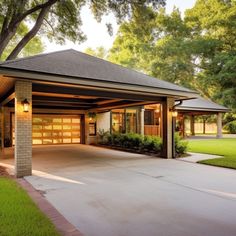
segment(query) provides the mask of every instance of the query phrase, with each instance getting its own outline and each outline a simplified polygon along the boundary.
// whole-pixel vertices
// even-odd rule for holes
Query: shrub
[[[162,148],[162,139],[160,137],[156,136],[152,136],[154,143],[154,151],[157,152],[161,152]]]
[[[136,150],[151,152],[159,153],[161,151],[162,147],[162,141],[160,137],[152,136],[144,136],[139,134],[131,133],[125,134],[115,133],[111,134],[102,132],[99,132],[99,140],[103,140],[98,143],[111,146],[114,146]]]
[[[125,146],[127,146],[129,148],[136,149],[140,149],[140,147],[143,141],[143,136],[138,134],[133,133],[129,133],[127,134],[123,134],[125,141],[126,141]]]
[[[102,144],[106,144],[108,140],[107,140],[109,133],[109,131],[105,131],[104,129],[99,129],[98,134],[98,139],[99,137],[98,142],[98,143]]]
[[[139,134],[131,133],[124,134],[116,133],[111,134],[108,132],[100,131],[98,132],[99,136],[99,143],[105,145],[131,149],[136,150],[148,152],[160,153],[162,149],[162,140],[160,137],[156,136],[144,136]],[[186,153],[188,144],[188,142],[180,137],[178,133],[175,133],[175,149],[177,156]]]
[[[153,150],[155,146],[152,136],[144,136],[144,137],[141,147],[144,151],[153,151]]]
[[[228,132],[232,134],[236,134],[236,120],[229,122],[224,126],[224,129],[228,131]]]
[[[183,139],[183,137],[182,139],[178,133],[175,133],[175,151],[177,155],[177,156],[183,154],[187,152],[188,142],[189,141]]]

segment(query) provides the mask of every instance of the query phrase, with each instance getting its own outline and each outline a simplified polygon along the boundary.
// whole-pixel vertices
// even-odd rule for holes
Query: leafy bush
[[[138,134],[132,133],[124,134],[116,133],[110,134],[108,133],[104,134],[104,132],[98,132],[99,136],[100,144],[119,147],[132,149],[135,150],[151,152],[159,153],[161,151],[162,147],[162,141],[160,137],[152,136],[145,136]]]
[[[108,139],[109,131],[105,131],[104,129],[99,129],[98,134],[99,140],[97,141],[101,144],[104,144],[108,142],[107,137]]]
[[[224,129],[228,131],[228,132],[232,134],[236,134],[236,120],[229,122],[224,126]]]
[[[154,142],[154,147],[153,147],[155,152],[161,152],[162,148],[162,139],[160,137],[156,136],[152,136],[152,138]]]
[[[188,142],[188,141],[183,139],[178,133],[175,133],[175,151],[177,155],[179,155],[183,154],[187,152]]]

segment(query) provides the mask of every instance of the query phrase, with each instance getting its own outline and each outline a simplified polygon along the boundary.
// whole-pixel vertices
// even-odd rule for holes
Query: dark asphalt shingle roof
[[[177,106],[176,109],[180,111],[183,110],[200,111],[211,111],[226,112],[231,110],[223,106],[206,99],[200,97],[198,98],[188,100],[184,100],[182,104],[182,105]]]
[[[107,82],[121,83],[125,84],[138,85],[156,88],[175,90],[185,92],[195,92],[186,88],[161,80],[154,78],[144,74],[112,63],[80,52],[72,49],[68,49],[70,50],[65,50],[46,54],[42,54],[30,57],[13,60],[4,62],[0,64],[0,68],[16,69],[21,70],[33,72],[38,72],[50,74],[74,77],[79,78],[84,78]]]

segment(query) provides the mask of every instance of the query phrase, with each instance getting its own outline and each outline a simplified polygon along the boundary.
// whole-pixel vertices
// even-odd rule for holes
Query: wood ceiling
[[[100,90],[82,89],[75,87],[67,87],[55,85],[39,84],[34,83],[32,87],[32,92],[33,108],[56,109],[84,110],[100,112],[117,108],[122,108],[126,107],[142,105],[155,103],[160,102],[164,99],[162,98],[158,99],[151,96],[146,96],[113,92]],[[10,106],[14,106],[14,99],[7,104]]]
[[[15,79],[10,77],[0,76],[0,98],[3,97],[14,87]]]

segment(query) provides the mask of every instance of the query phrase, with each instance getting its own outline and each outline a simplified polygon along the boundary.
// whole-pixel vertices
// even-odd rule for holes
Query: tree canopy
[[[107,58],[108,50],[107,51],[104,47],[100,46],[101,47],[98,47],[94,49],[90,47],[89,47],[85,49],[85,53],[90,55],[93,56],[103,59],[106,59]]]
[[[29,41],[19,54],[20,57],[24,57],[42,53],[45,47],[41,39],[37,36],[36,36],[31,40]],[[23,36],[29,29],[28,28],[25,24],[22,23],[19,27],[16,34],[15,35],[11,40],[3,52],[2,56],[2,60],[5,60]]]
[[[165,8],[161,8],[156,11],[151,8],[147,8],[142,12],[136,11],[131,20],[124,23],[120,26],[117,36],[109,53],[108,59],[116,63],[139,70],[161,79],[170,81],[199,91],[203,96],[213,98],[213,100],[222,102],[229,107],[236,109],[236,8],[236,2],[228,0],[197,0],[194,7],[186,11],[184,18],[176,7],[170,14],[165,13]]]
[[[81,9],[86,3],[90,8],[95,18],[100,22],[103,15],[113,12],[118,22],[120,22],[132,16],[134,10],[140,8],[144,9],[149,6],[153,7],[155,9],[160,5],[164,5],[165,0],[136,0],[132,1],[128,0],[77,0],[2,0],[0,3],[0,59],[3,60],[4,54],[8,53],[6,60],[15,59],[19,54],[36,35],[45,36],[49,39],[62,44],[68,39],[78,43],[83,41],[87,38],[82,31],[81,28],[82,23],[80,15]],[[21,32],[21,28],[27,25],[32,25],[31,29]],[[108,29],[111,33],[111,26],[108,21]],[[10,43],[12,47],[8,47]]]

